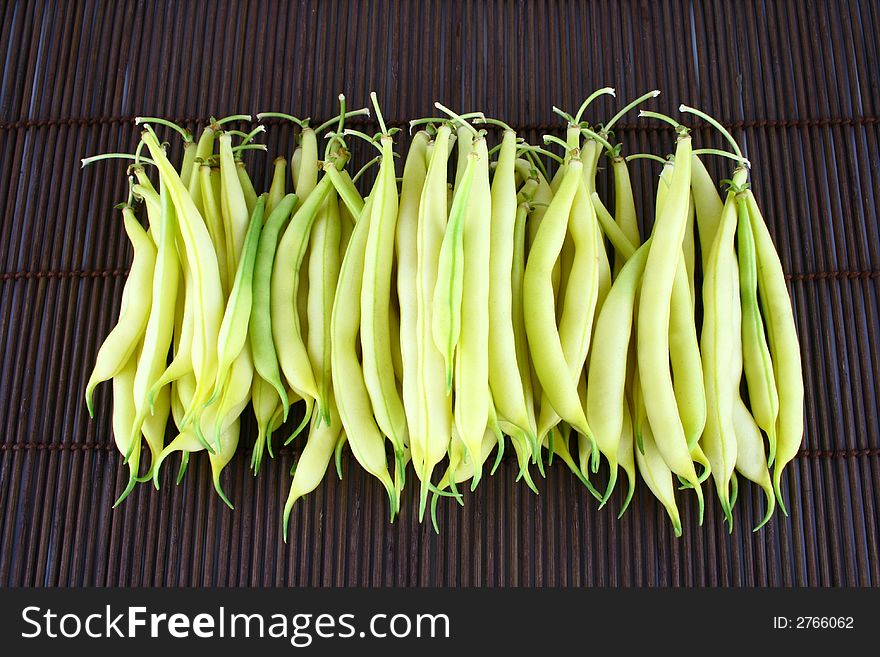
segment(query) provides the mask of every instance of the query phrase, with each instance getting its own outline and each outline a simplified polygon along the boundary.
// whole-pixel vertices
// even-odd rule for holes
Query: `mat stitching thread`
[[[742,120],[724,123],[728,129],[772,128],[824,128],[838,126],[846,127],[875,125],[880,124],[880,116],[855,116],[853,117],[828,117],[796,119],[760,119]],[[119,117],[71,117],[61,118],[27,119],[10,122],[0,122],[0,131],[8,131],[35,128],[134,124],[135,116]],[[662,123],[618,123],[616,129],[625,131],[632,130],[671,130],[672,126]],[[527,123],[510,126],[517,131],[536,130],[560,130],[564,127],[561,122],[553,123]],[[355,117],[348,120],[349,125],[376,126],[377,122],[370,118]],[[178,124],[208,124],[207,118],[170,118]],[[394,120],[385,122],[393,127],[409,127],[409,121]],[[272,118],[263,120],[264,124],[275,125],[286,124],[285,120]],[[690,129],[708,127],[708,124],[683,124]],[[499,126],[485,125],[486,129],[499,130]],[[313,125],[319,125],[321,121],[312,120]]]
[[[37,279],[85,279],[108,278],[128,275],[129,268],[118,268],[105,270],[72,270],[24,271],[8,272],[0,274],[0,281],[13,281]],[[880,268],[870,270],[838,270],[792,274],[785,274],[786,280],[795,281],[844,280],[868,280],[880,278]]]
[[[88,271],[82,270],[56,271],[25,271],[9,272],[0,274],[0,280],[5,281],[12,281],[34,279],[68,279],[81,278],[85,279],[94,278],[108,278],[127,275],[130,268],[116,268],[118,269]]]
[[[5,443],[0,445],[0,452],[23,451],[115,451],[115,445],[111,444],[81,443],[53,443],[49,444],[35,443]],[[833,450],[800,450],[794,458],[807,459],[835,459],[880,457],[880,448],[863,448],[861,449]],[[282,447],[277,450],[283,453],[292,453],[293,449]],[[251,451],[250,447],[244,451]]]

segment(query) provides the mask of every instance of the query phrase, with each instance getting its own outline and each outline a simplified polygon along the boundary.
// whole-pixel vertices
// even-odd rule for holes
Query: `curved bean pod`
[[[451,129],[445,124],[438,129],[432,148],[432,152],[419,202],[416,240],[417,256],[416,288],[417,315],[416,338],[418,371],[416,400],[418,405],[415,415],[418,423],[410,428],[410,442],[415,470],[421,482],[419,512],[419,519],[423,518],[433,470],[446,454],[453,428],[451,400],[447,392],[444,357],[434,342],[432,329],[436,307],[433,303],[435,289],[438,282],[438,265],[447,227],[447,210],[446,177]]]
[[[396,512],[398,505],[395,487],[388,470],[384,444],[385,440],[373,417],[371,404],[357,352],[358,332],[360,324],[360,296],[372,198],[369,198],[352,234],[348,250],[342,262],[331,319],[331,355],[333,375],[333,388],[341,421],[354,456],[364,469],[381,481],[389,496],[392,518]]]
[[[231,268],[234,268],[234,263],[230,263],[227,258],[225,232],[219,204],[215,195],[211,175],[212,168],[205,164],[201,164],[198,169],[198,175],[200,182],[200,193],[204,211],[203,215],[205,224],[211,237],[211,241],[215,252],[224,296],[228,296],[228,292],[231,286]]]
[[[589,366],[587,393],[587,418],[599,451],[608,461],[610,472],[609,484],[602,501],[606,502],[617,480],[617,461],[623,429],[626,402],[625,391],[629,347],[632,331],[634,306],[651,243],[646,241],[624,265],[614,283],[598,316]]]
[[[248,216],[252,213],[256,205],[258,197],[252,182],[242,161],[236,159],[235,163],[237,176],[245,198]],[[266,216],[269,215],[267,210]]]
[[[284,157],[278,156],[273,162],[273,175],[268,194],[266,205],[266,216],[269,217],[274,210],[281,202],[285,198],[287,161]]]
[[[678,415],[669,365],[669,342],[670,302],[687,216],[687,207],[690,190],[690,161],[691,141],[689,135],[679,137],[670,188],[657,216],[652,234],[652,245],[648,253],[640,296],[637,330],[637,354],[643,401],[657,447],[672,471],[693,485],[701,501],[702,497],[681,420]]]
[[[767,436],[769,445],[768,467],[773,465],[776,449],[776,423],[779,411],[779,400],[772,362],[758,300],[758,277],[754,238],[752,232],[746,198],[740,198],[737,202],[738,221],[737,230],[737,251],[739,260],[740,292],[742,311],[742,335],[743,367],[749,394],[749,399],[754,419]]]
[[[454,358],[461,334],[461,322],[464,287],[464,226],[467,215],[467,209],[477,166],[477,155],[469,157],[460,181],[456,186],[439,254],[439,262],[437,270],[437,284],[433,292],[432,332],[435,344],[443,356],[445,365],[447,395],[452,391]]]
[[[175,246],[176,220],[169,194],[164,191],[161,196],[162,209],[155,269],[153,277],[152,302],[135,375],[133,391],[136,414],[134,423],[130,429],[132,443],[139,442],[143,424],[150,412],[149,394],[155,382],[165,370],[168,352],[171,345],[175,316],[178,284],[180,273],[179,262]],[[135,482],[130,480],[128,487],[116,502],[121,502],[131,491]]]
[[[312,229],[310,239],[311,252],[308,265],[308,303],[307,316],[310,329],[307,336],[307,348],[321,399],[329,399],[331,387],[330,328],[330,317],[338,276],[340,260],[340,221],[338,200],[335,193],[331,193],[319,211]]]
[[[675,499],[675,493],[672,473],[657,445],[650,424],[646,422],[642,428],[642,450],[635,450],[635,459],[643,479],[653,494],[664,506],[672,522],[675,536],[680,538],[682,531],[680,516]]]
[[[474,166],[472,187],[466,204],[463,232],[463,290],[461,306],[461,332],[456,356],[454,388],[454,419],[463,443],[470,454],[474,470],[472,487],[480,481],[482,471],[478,456],[489,419],[491,400],[489,384],[489,319],[491,194],[488,164],[488,151],[485,138],[475,140],[471,157],[475,158],[473,166],[469,161],[468,168]]]
[[[384,134],[381,138],[382,157],[377,178],[371,196],[371,212],[368,222],[369,230],[364,257],[363,281],[360,294],[361,314],[360,336],[362,348],[363,375],[379,428],[392,441],[399,464],[404,450],[406,429],[406,419],[401,398],[396,385],[392,356],[390,306],[392,264],[398,211],[398,204],[391,137]],[[395,481],[404,475],[399,466],[395,469]]]
[[[325,176],[295,212],[282,236],[277,248],[271,280],[271,303],[272,331],[279,363],[289,385],[303,398],[309,397],[317,401],[319,413],[326,418],[325,400],[320,399],[315,379],[308,356],[297,306],[301,267],[307,250],[309,234],[318,211],[329,193],[332,185],[330,179]]]
[[[209,403],[219,396],[226,385],[232,365],[247,343],[249,322],[253,307],[253,288],[255,263],[263,221],[265,202],[265,196],[261,196],[252,215],[241,253],[239,265],[218,335],[218,365],[213,394]]]
[[[227,260],[230,264],[230,271],[235,271],[240,262],[245,245],[246,236],[249,229],[252,213],[248,211],[245,194],[240,182],[232,150],[231,137],[228,133],[222,133],[219,138],[220,164],[219,173],[221,181],[221,214],[223,220],[226,242]]]
[[[129,275],[123,290],[119,318],[116,325],[107,336],[99,349],[94,367],[87,384],[85,396],[89,415],[93,417],[93,391],[98,384],[115,376],[122,370],[131,358],[145,330],[150,313],[152,294],[152,282],[156,259],[156,249],[152,241],[135,217],[130,206],[122,209],[125,230],[134,249],[134,256]]]
[[[556,413],[584,435],[591,435],[577,394],[576,383],[570,377],[560,377],[558,373],[570,371],[556,324],[554,301],[552,290],[552,272],[562,246],[574,197],[579,189],[582,175],[582,162],[574,156],[569,162],[559,190],[553,198],[536,233],[526,264],[523,283],[524,304],[528,304],[531,311],[525,314],[526,332],[535,370],[543,390]]]
[[[270,214],[260,235],[254,266],[253,279],[253,295],[249,325],[249,335],[255,369],[263,380],[274,388],[281,403],[284,421],[286,420],[290,402],[282,379],[273,336],[272,294],[272,277],[274,269],[279,235],[286,225],[297,202],[296,194],[289,194],[283,198]]]
[[[325,475],[341,433],[342,427],[332,394],[329,398],[330,423],[320,423],[318,416],[313,416],[305,446],[296,464],[288,496],[283,509],[283,539],[287,542],[289,516],[296,501],[316,489]]]
[[[737,444],[736,471],[758,485],[763,489],[767,501],[766,511],[763,518],[753,531],[758,530],[769,521],[775,509],[776,500],[764,448],[764,443],[761,432],[752,415],[741,399],[738,397],[734,400],[733,421]]]
[[[728,521],[732,526],[730,482],[735,465],[737,449],[736,437],[733,422],[733,403],[738,394],[740,365],[736,362],[739,357],[741,324],[736,256],[734,249],[737,216],[735,193],[729,192],[704,274],[703,293],[704,318],[700,345],[703,356],[703,369],[708,412],[701,445],[710,463],[720,502]],[[735,184],[745,176],[745,172],[737,172],[734,177]]]
[[[518,209],[514,173],[514,163],[517,145],[515,131],[505,131],[491,189],[491,212],[489,304],[488,370],[489,384],[500,419],[510,424],[525,436],[529,445],[533,445],[536,439],[530,424],[523,385],[521,357],[517,350],[513,313],[513,290],[512,286],[515,230]]]
[[[304,126],[300,136],[301,144],[298,150],[300,154],[295,181],[295,192],[301,203],[305,203],[308,197],[317,186],[319,166],[318,158],[317,137],[313,129]]]
[[[402,397],[406,421],[412,433],[419,424],[418,378],[419,374],[417,337],[418,331],[418,227],[420,199],[427,175],[426,151],[430,137],[426,131],[419,131],[412,139],[404,168],[396,229],[396,241],[397,271],[396,286],[400,309],[400,339],[402,378]],[[416,441],[411,432],[410,439],[413,463],[423,464],[426,448],[422,441]]]
[[[133,441],[131,428],[135,422],[136,414],[134,399],[134,381],[139,354],[134,352],[112,378],[113,403],[112,410],[112,431],[115,444],[120,453],[127,459],[129,470],[129,486],[133,487],[133,483],[137,481],[141,441],[139,432]],[[115,507],[124,498],[120,498],[114,506]]]
[[[705,270],[709,255],[721,217],[723,202],[713,181],[698,155],[691,155],[691,191],[694,204],[696,221],[700,240],[703,270]]]
[[[779,400],[779,410],[776,427],[777,436],[773,475],[774,488],[781,509],[788,514],[782,498],[780,485],[783,468],[795,457],[803,438],[804,414],[804,388],[800,350],[793,310],[786,285],[781,263],[766,225],[751,191],[747,189],[746,196],[750,221],[756,249],[759,294],[768,336]]]
[[[216,371],[217,359],[215,347],[223,312],[223,295],[220,279],[218,262],[208,231],[192,198],[168,160],[154,135],[149,131],[144,131],[143,140],[157,166],[162,180],[175,208],[186,253],[186,262],[192,271],[194,289],[198,290],[196,307],[192,356],[193,369],[196,379],[196,392],[193,397],[193,402],[182,422],[185,427],[209,395]]]

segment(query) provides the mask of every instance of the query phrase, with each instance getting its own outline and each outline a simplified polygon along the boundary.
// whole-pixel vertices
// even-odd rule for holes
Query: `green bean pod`
[[[191,275],[185,261],[185,250],[179,232],[177,238],[177,252],[180,259],[181,274],[175,308],[172,344],[172,361],[148,393],[148,403],[153,407],[155,394],[163,387],[179,376],[172,372],[171,377],[163,381],[172,365],[180,368],[180,375],[192,371],[191,354],[191,342],[193,333]],[[185,336],[190,343],[185,347],[181,342]],[[175,361],[182,361],[186,359],[185,367],[179,362],[175,366]],[[186,354],[181,353],[185,348]]]
[[[317,187],[319,166],[318,158],[317,137],[312,128],[304,127],[300,136],[301,141],[300,154],[295,183],[295,192],[301,203],[305,203],[311,193]]]
[[[657,445],[650,424],[646,421],[642,426],[642,450],[635,450],[635,458],[640,474],[650,490],[665,508],[672,522],[675,536],[680,538],[682,531],[680,516],[675,499],[675,493],[672,473]]]
[[[454,399],[454,419],[463,443],[468,451],[474,468],[472,487],[477,485],[481,477],[481,465],[478,457],[489,417],[491,398],[489,383],[489,321],[491,193],[488,164],[488,150],[484,137],[474,141],[472,156],[475,164],[468,163],[468,169],[473,166],[473,182],[467,202],[462,233],[463,243],[463,291],[461,305],[460,335],[455,362]]]
[[[193,397],[196,387],[195,374],[188,373],[178,379],[171,384],[171,391],[172,395],[171,404],[172,415],[179,431],[176,437],[165,446],[160,454],[152,463],[152,477],[155,489],[160,490],[160,475],[161,465],[168,456],[177,450],[183,452],[181,470],[178,475],[178,484],[181,479],[189,457],[190,453],[205,450],[205,443],[197,436],[194,423],[190,423],[183,429],[179,429],[183,422],[187,408],[191,407]]]
[[[447,395],[452,391],[455,354],[461,335],[461,323],[464,288],[465,255],[464,244],[464,228],[470,196],[477,167],[478,156],[472,150],[460,180],[456,186],[449,213],[449,217],[439,254],[439,262],[437,272],[437,284],[433,292],[432,332],[435,344],[443,356],[445,365],[445,376]]]
[[[307,250],[310,232],[317,213],[332,188],[331,180],[326,175],[296,210],[280,240],[274,262],[271,280],[271,300],[272,332],[281,369],[289,385],[303,398],[309,397],[317,401],[319,414],[326,419],[326,400],[319,397],[319,393],[303,335],[304,331],[297,306],[300,284],[300,272]]]
[[[496,169],[491,187],[490,257],[488,354],[489,358],[489,384],[496,407],[501,420],[508,423],[526,437],[529,445],[533,445],[536,439],[530,424],[523,385],[521,355],[517,351],[513,314],[513,289],[512,285],[515,231],[518,207],[515,183],[516,132],[505,131]],[[523,213],[522,224],[526,220]]]
[[[425,156],[430,137],[426,131],[420,131],[413,137],[405,163],[399,203],[395,242],[397,262],[396,286],[400,309],[400,339],[402,378],[402,398],[407,425],[413,432],[419,423],[418,377],[419,373],[417,336],[418,332],[418,236],[419,202],[427,175],[427,163]],[[421,441],[418,445],[411,434],[410,441],[414,463],[423,463],[425,446]]]
[[[249,325],[249,337],[256,370],[264,381],[275,389],[283,410],[283,419],[286,420],[290,403],[281,375],[273,334],[272,301],[271,297],[273,272],[279,235],[286,225],[297,202],[296,194],[289,194],[282,199],[269,216],[260,235],[254,266],[253,279],[253,295]]]
[[[149,413],[144,420],[142,427],[142,432],[151,454],[151,464],[155,463],[163,449],[168,419],[170,414],[171,396],[170,387],[166,386],[159,390]],[[146,476],[137,481],[147,481],[152,476],[149,471]]]
[[[307,345],[309,356],[321,399],[328,399],[331,390],[330,325],[330,317],[338,276],[340,260],[340,221],[338,200],[335,193],[329,194],[317,216],[311,232],[311,254],[308,265],[308,302],[307,317],[310,328],[307,338]]]
[[[272,384],[268,383],[256,370],[253,378],[252,403],[258,431],[251,458],[251,467],[255,474],[259,471],[267,446],[272,457],[271,437],[274,431],[273,420],[278,412],[280,421],[282,407],[281,400]]]
[[[148,395],[154,384],[165,370],[168,352],[172,342],[180,268],[175,245],[176,221],[174,210],[168,193],[164,190],[161,196],[162,212],[159,243],[152,284],[152,303],[135,376],[133,391],[136,414],[134,423],[130,429],[132,443],[139,442],[144,422],[150,413],[150,406]],[[120,503],[133,489],[135,481],[131,481],[116,503]]]
[[[115,444],[120,453],[124,456],[129,468],[129,485],[137,481],[141,444],[141,438],[139,433],[133,438],[131,428],[134,423],[137,414],[134,401],[134,382],[139,356],[137,348],[112,378],[113,405],[112,410],[112,431]]]
[[[604,295],[610,287],[610,269],[604,249],[604,245],[600,245],[600,233],[595,212],[586,181],[582,179],[574,199],[569,220],[569,229],[575,248],[572,266],[565,289],[558,331],[570,378],[576,385],[582,376],[590,349],[593,328],[601,287]],[[579,444],[589,448],[580,452],[592,458],[592,471],[597,472],[599,451],[582,409],[581,414],[585,421],[585,430],[575,427],[583,438],[579,438]],[[586,459],[582,457],[582,466],[587,466]]]
[[[628,482],[628,489],[619,513],[618,518],[622,517],[631,502],[635,490],[636,482],[636,468],[634,450],[634,432],[630,407],[626,399],[623,408],[623,419],[619,444],[617,459],[619,467],[626,473]]]
[[[220,442],[222,446],[218,452],[214,453],[209,453],[209,457],[212,474],[212,479],[215,490],[222,500],[231,509],[235,508],[225,493],[220,482],[220,475],[225,468],[232,459],[234,455],[238,445],[240,434],[240,419],[236,418],[229,427],[224,430]]]
[[[615,204],[614,217],[615,221],[632,246],[641,244],[641,237],[639,229],[632,187],[627,164],[625,158],[619,156],[612,158],[612,166],[615,195]],[[612,241],[617,250],[618,246]]]
[[[535,405],[535,393],[532,380],[531,368],[525,324],[524,310],[522,294],[525,265],[526,231],[527,216],[530,208],[527,199],[537,186],[536,180],[534,186],[523,191],[522,202],[518,205],[515,219],[511,285],[512,294],[511,311],[514,332],[516,360],[519,367],[528,422],[528,431],[527,436],[531,437],[532,460],[538,462],[540,472],[543,467],[540,458],[540,446],[537,442],[537,423]]]
[[[268,194],[266,205],[266,216],[268,217],[281,202],[285,198],[286,182],[286,174],[287,162],[285,158],[278,156],[273,162],[273,175]]]
[[[218,335],[218,365],[216,379],[211,401],[217,398],[226,385],[232,365],[245,346],[248,338],[248,329],[253,303],[253,289],[255,264],[262,226],[266,197],[261,196],[251,217],[235,278]]]
[[[377,178],[371,196],[371,212],[368,223],[369,230],[364,257],[363,281],[360,295],[361,313],[360,337],[362,348],[363,376],[379,428],[391,441],[394,447],[398,466],[395,471],[395,481],[402,481],[403,472],[399,465],[402,460],[406,433],[406,418],[401,398],[396,386],[392,352],[390,305],[392,266],[398,210],[397,189],[394,172],[393,143],[390,136],[382,135],[381,140],[382,157]]]
[[[531,309],[525,313],[526,331],[533,364],[542,388],[555,412],[582,434],[591,435],[577,394],[576,381],[569,376],[561,377],[559,372],[570,372],[556,323],[554,301],[552,290],[552,272],[562,247],[572,205],[580,186],[582,174],[582,162],[574,156],[567,164],[567,170],[558,191],[547,209],[536,234],[527,259],[523,283],[524,304]]]
[[[533,208],[529,214],[529,219],[527,223],[526,244],[526,254],[527,256],[533,244],[539,228],[548,209],[555,195],[549,183],[539,171],[537,174],[538,184],[532,200]],[[560,172],[562,171],[562,166],[557,172],[557,176],[561,182]]]
[[[176,311],[173,348],[173,357],[171,362],[159,378],[153,385],[148,394],[148,402],[152,408],[155,396],[161,388],[177,380],[187,374],[193,372],[193,362],[192,355],[195,324],[196,301],[195,296],[198,292],[194,289],[192,273],[185,260],[186,254],[182,242],[178,247],[178,253],[180,257],[183,277],[183,295],[178,293],[178,306]],[[180,317],[178,322],[178,313]]]
[[[255,372],[250,346],[245,342],[241,351],[233,362],[229,379],[223,389],[215,410],[213,428],[213,439],[218,448],[218,452],[222,452],[226,448],[222,444],[222,434],[227,431],[232,422],[237,420],[250,400],[253,380]]]
[[[421,484],[420,493],[419,518],[423,518],[433,470],[446,454],[453,428],[451,400],[446,383],[444,355],[434,342],[432,328],[437,307],[433,302],[435,289],[438,282],[438,266],[447,228],[447,208],[446,179],[451,129],[443,124],[438,130],[431,149],[432,153],[419,201],[416,243],[417,252],[416,293],[417,316],[416,337],[418,374],[416,398],[418,406],[415,414],[418,423],[410,428],[410,442],[414,467]]]
[[[764,492],[767,501],[766,511],[764,517],[754,529],[755,532],[768,522],[775,509],[776,500],[764,448],[764,443],[761,432],[752,415],[741,399],[737,397],[734,401],[733,417],[737,443],[736,471],[761,487]]]
[[[190,195],[167,158],[154,135],[147,130],[143,136],[143,140],[157,166],[162,180],[175,208],[186,252],[186,261],[193,274],[193,286],[197,291],[192,360],[196,383],[196,391],[193,397],[193,402],[182,421],[185,426],[191,420],[193,413],[200,409],[210,393],[216,372],[217,361],[216,344],[223,312],[223,295],[217,258],[208,232],[203,220]]]
[[[340,169],[328,162],[323,165],[323,170],[331,179],[333,186],[348,212],[347,220],[353,226],[355,216],[359,216],[363,208],[364,201],[347,171]],[[416,143],[415,137],[410,147],[411,150]]]
[[[686,258],[680,257],[676,271],[670,303],[669,349],[673,378],[673,386],[676,403],[689,450],[693,451],[696,447],[705,427],[707,411],[707,402],[703,377],[702,360],[693,309],[693,304],[689,288]]]
[[[701,482],[709,475],[708,461],[697,443],[705,427],[707,407],[701,357],[694,313],[693,276],[688,270],[688,256],[684,243],[675,274],[670,305],[669,345],[676,404],[693,462],[704,466],[704,472],[697,478]],[[659,181],[656,207],[658,216],[668,192],[672,174],[672,164],[667,160]],[[690,240],[693,247],[693,195],[690,195],[684,242]],[[693,487],[684,479],[685,487]]]
[[[458,436],[457,432],[453,432],[453,439],[461,448],[461,457],[453,469],[451,464],[438,483],[437,489],[442,491],[450,487],[452,483],[458,484],[467,481],[472,478],[475,471],[480,471],[497,443],[497,435],[487,426],[480,442],[480,448],[476,450],[477,462],[472,461],[473,452],[464,448],[464,444]]]
[[[595,213],[600,226],[605,237],[609,239],[617,254],[615,261],[615,276],[619,270],[636,249],[639,242],[632,242],[629,237],[618,224],[604,205],[596,192],[592,192],[591,198]]]
[[[340,263],[344,256],[354,227],[355,220],[353,215],[344,203],[340,207],[340,256],[339,254]]]
[[[670,187],[657,216],[652,234],[652,243],[645,266],[639,304],[637,331],[637,351],[642,397],[657,448],[672,471],[694,486],[702,507],[702,496],[681,420],[678,414],[669,364],[669,341],[670,305],[676,269],[681,256],[681,245],[685,228],[690,190],[690,163],[691,141],[688,135],[679,137]]]
[[[795,457],[803,439],[804,415],[804,388],[800,350],[792,306],[786,285],[781,263],[766,225],[751,191],[745,190],[752,232],[755,240],[759,295],[767,332],[776,381],[779,403],[779,411],[776,426],[776,453],[774,461],[773,482],[779,504],[783,512],[788,513],[782,498],[780,485],[783,469]]]
[[[393,517],[397,510],[397,499],[395,487],[388,470],[385,452],[385,440],[374,419],[370,400],[357,352],[358,334],[361,318],[360,300],[366,247],[369,229],[372,198],[368,198],[352,235],[348,250],[342,262],[331,318],[331,354],[333,377],[333,387],[340,418],[355,458],[365,470],[380,480],[388,493]]]
[[[235,163],[236,171],[245,199],[248,216],[252,214],[257,202],[258,196],[253,186],[253,184],[242,161],[236,159]],[[268,210],[265,215],[268,216]]]
[[[298,183],[298,179],[302,162],[302,147],[298,146],[294,150],[290,158],[290,165],[291,181],[295,190]]]
[[[566,233],[553,276],[558,276],[558,283],[555,283],[556,315],[557,326],[560,323],[565,304],[564,303],[568,283],[571,273],[574,260],[575,250],[574,242],[570,229]]]
[[[123,290],[119,318],[116,325],[108,335],[98,352],[93,370],[87,383],[85,396],[89,415],[94,417],[92,396],[95,387],[100,383],[114,377],[124,368],[131,358],[145,330],[150,313],[152,294],[152,282],[156,259],[156,249],[152,241],[135,217],[130,206],[122,209],[125,230],[133,246],[134,256],[129,276]]]
[[[705,270],[709,255],[721,217],[723,203],[713,180],[700,159],[698,155],[691,155],[691,191],[695,210],[695,214],[701,249],[703,270]]]
[[[736,435],[733,423],[733,403],[738,394],[739,376],[741,364],[737,362],[741,347],[741,324],[736,255],[734,249],[737,218],[735,192],[729,192],[704,274],[703,293],[704,317],[700,345],[703,358],[703,369],[708,412],[705,429],[700,444],[709,460],[719,499],[728,522],[732,526],[730,482],[735,466],[737,451]],[[736,172],[734,180],[744,176],[744,172]]]
[[[188,186],[194,168],[197,151],[197,144],[192,141],[191,138],[184,138],[183,151],[184,149],[180,172],[180,178],[184,185]]]
[[[694,311],[695,297],[695,237],[694,233],[695,213],[695,204],[693,199],[693,195],[689,195],[687,219],[682,246],[684,264],[688,291],[691,304],[691,315]]]
[[[587,379],[587,419],[600,452],[608,462],[610,474],[608,487],[602,501],[606,502],[616,482],[618,457],[623,430],[626,401],[625,393],[629,345],[631,340],[634,307],[643,271],[650,247],[649,241],[630,257],[616,278],[601,310],[597,321]]]
[[[755,247],[746,199],[742,197],[737,202],[738,219],[737,232],[737,251],[739,260],[740,292],[742,311],[742,333],[743,367],[748,388],[750,405],[755,420],[767,436],[769,445],[768,467],[773,465],[776,449],[776,423],[779,411],[779,399],[769,347],[766,338],[758,300],[758,277]]]
[[[294,504],[299,499],[316,489],[324,477],[343,428],[332,395],[329,399],[330,423],[320,423],[318,416],[313,416],[306,443],[296,464],[288,496],[283,509],[283,538],[287,541],[289,517]]]
[[[230,271],[235,271],[238,266],[245,248],[246,236],[249,230],[252,212],[248,211],[247,201],[237,172],[231,144],[231,135],[224,133],[219,136],[220,164],[219,172],[221,180],[221,215],[223,219],[227,250],[227,259],[230,264]]]
[[[205,164],[199,166],[198,173],[200,181],[200,192],[204,210],[204,221],[210,235],[218,264],[220,280],[224,295],[228,297],[228,292],[231,286],[231,270],[235,264],[228,261],[226,249],[226,238],[219,204],[214,193],[211,177],[211,167]]]

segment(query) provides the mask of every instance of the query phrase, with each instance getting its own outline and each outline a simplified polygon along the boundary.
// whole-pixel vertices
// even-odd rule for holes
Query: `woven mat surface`
[[[0,6],[0,223],[0,585],[60,585],[696,586],[880,585],[878,549],[880,494],[880,90],[880,8],[873,0],[816,2],[726,1],[347,2],[326,0],[214,2],[11,2]],[[414,519],[414,487],[409,487],[401,519],[390,525],[381,486],[348,461],[344,482],[332,477],[294,508],[289,545],[280,541],[280,516],[298,443],[252,477],[246,455],[237,456],[222,478],[237,510],[229,511],[212,492],[207,459],[195,455],[182,485],[138,489],[118,510],[110,507],[128,475],[110,437],[110,386],[99,389],[95,420],[86,413],[82,392],[98,347],[114,322],[131,255],[114,204],[126,197],[123,163],[78,168],[81,156],[133,148],[138,138],[133,116],[154,114],[194,124],[210,115],[276,110],[325,119],[333,113],[340,90],[359,105],[376,89],[387,117],[398,121],[432,114],[432,101],[504,118],[533,143],[542,131],[561,128],[550,107],[573,108],[593,89],[615,85],[619,101],[661,88],[655,108],[674,113],[680,101],[703,108],[731,128],[753,162],[753,182],[789,278],[802,345],[807,390],[805,442],[783,482],[792,516],[777,515],[763,531],[751,533],[763,503],[755,487],[744,487],[730,535],[714,501],[701,528],[692,495],[680,497],[685,536],[675,540],[662,508],[640,484],[632,508],[617,521],[621,490],[602,511],[568,472],[554,465],[535,496],[515,480],[515,463],[508,461],[460,506],[440,505],[440,536]],[[628,151],[668,152],[673,133],[631,115],[617,132]],[[640,210],[650,208],[655,169],[645,162],[633,167]],[[273,123],[266,138],[271,154],[290,151],[290,128]],[[700,126],[694,140],[721,148],[717,135]],[[266,158],[252,157],[255,179],[268,182]],[[248,420],[243,441],[247,446],[256,433]],[[722,179],[727,165],[715,162],[711,172]]]

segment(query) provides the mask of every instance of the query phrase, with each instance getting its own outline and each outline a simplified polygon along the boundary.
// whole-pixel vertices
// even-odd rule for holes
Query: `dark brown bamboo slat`
[[[440,586],[880,586],[880,9],[871,0],[705,2],[624,0],[510,2],[506,0],[324,0],[220,2],[76,0],[68,3],[14,0],[0,6],[0,432],[0,586],[145,585]],[[619,104],[655,87],[663,92],[652,106],[673,114],[681,102],[704,109],[730,128],[753,163],[752,183],[788,276],[802,348],[806,389],[806,434],[782,486],[791,512],[752,534],[765,502],[753,486],[743,486],[730,535],[716,503],[710,502],[701,528],[692,494],[679,496],[685,535],[677,540],[662,508],[640,484],[631,509],[618,521],[622,489],[602,511],[560,463],[550,468],[537,496],[515,482],[515,461],[508,459],[459,505],[439,504],[440,535],[416,519],[414,486],[405,491],[402,516],[390,525],[384,491],[346,455],[342,483],[330,472],[321,487],[294,507],[287,545],[280,538],[280,516],[300,442],[280,450],[255,479],[247,467],[256,426],[250,416],[243,422],[242,449],[221,479],[237,510],[228,510],[211,489],[208,459],[196,454],[181,485],[169,481],[180,460],[172,456],[161,492],[140,486],[118,510],[110,509],[128,474],[110,438],[110,386],[98,388],[95,419],[89,419],[81,394],[96,352],[115,319],[131,255],[115,204],[127,195],[123,162],[104,162],[80,170],[79,159],[96,153],[132,150],[137,142],[136,115],[164,116],[194,128],[211,116],[274,110],[322,119],[333,115],[340,91],[357,107],[375,90],[392,125],[434,113],[432,101],[505,119],[531,142],[563,128],[551,107],[575,108],[588,93],[610,84],[618,97],[597,99],[587,118],[600,123]],[[671,130],[630,113],[615,129],[627,152],[668,153],[673,147]],[[631,167],[642,229],[650,230],[657,165],[641,161]],[[273,155],[291,152],[294,132],[284,121],[270,119],[264,140]],[[257,186],[267,185],[272,166],[264,154],[247,156]],[[722,147],[723,140],[701,122],[685,117],[700,145]],[[713,176],[726,178],[728,162],[707,161]],[[599,173],[599,193],[611,193],[607,172]],[[355,144],[354,161],[367,161],[366,148]],[[374,119],[358,119],[359,126],[375,130]]]

